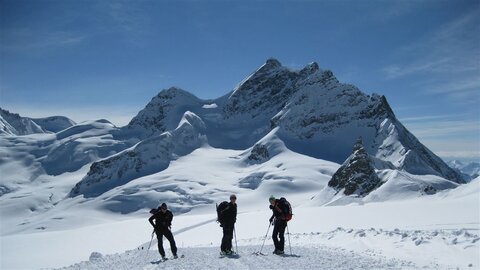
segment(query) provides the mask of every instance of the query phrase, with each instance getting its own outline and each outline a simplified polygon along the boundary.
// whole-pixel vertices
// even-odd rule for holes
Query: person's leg
[[[157,229],[155,231],[157,236],[158,244],[158,248],[159,252],[163,259],[164,256],[165,258],[165,252],[163,246],[163,234],[161,230]]]
[[[170,243],[171,250],[173,255],[176,256],[177,254],[177,249],[175,241],[173,235],[169,229],[166,229],[164,233],[165,237],[167,238]]]
[[[283,253],[284,249],[284,244],[285,242],[284,235],[287,223],[285,222],[287,221],[281,221],[279,225],[279,229],[278,234],[279,232],[279,237],[278,250],[282,251]]]
[[[272,234],[272,237],[275,248],[275,252],[276,251],[278,250],[279,242],[278,237],[279,229],[278,222],[275,222]]]
[[[227,233],[227,229],[225,225],[222,227],[223,233],[223,235],[221,243],[221,250],[222,252],[226,251],[227,243],[227,238],[228,240]]]
[[[226,245],[225,247],[227,251],[232,251],[232,247],[233,231],[233,226],[229,226],[227,229],[226,236],[227,237],[226,241]]]

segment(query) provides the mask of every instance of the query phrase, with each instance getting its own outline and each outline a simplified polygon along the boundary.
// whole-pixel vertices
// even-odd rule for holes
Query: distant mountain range
[[[456,170],[461,173],[466,180],[470,180],[474,179],[480,175],[480,162],[465,162],[457,160],[452,160],[447,162],[448,165],[452,168]]]
[[[456,186],[465,182],[461,174],[450,167],[409,132],[396,117],[385,96],[375,94],[367,95],[352,85],[339,82],[331,71],[320,69],[317,63],[309,64],[300,70],[292,70],[281,65],[278,60],[269,59],[235,88],[224,96],[211,100],[202,100],[182,89],[175,87],[160,91],[125,127],[116,127],[106,120],[102,120],[77,124],[65,117],[32,119],[1,110],[0,127],[6,146],[13,148],[21,142],[32,146],[17,149],[36,164],[32,178],[42,174],[60,175],[66,172],[74,172],[91,163],[88,173],[71,188],[68,197],[82,195],[86,198],[96,198],[107,192],[126,192],[123,187],[139,178],[161,172],[169,167],[172,162],[189,155],[197,149],[208,147],[243,151],[243,155],[236,157],[246,166],[266,166],[276,157],[287,151],[312,158],[340,164],[360,158],[352,156],[352,147],[360,137],[362,141],[361,158],[370,168],[361,168],[373,182],[368,185],[356,182],[363,189],[348,194],[365,196],[379,188],[393,188],[393,184],[408,180],[411,184],[402,186],[423,194]],[[258,188],[263,177],[260,173],[253,178],[243,178],[238,181],[261,178],[254,183],[248,182],[245,186]],[[35,142],[26,134],[53,133],[51,137],[47,137]],[[7,183],[2,186],[6,193],[16,188]],[[344,175],[354,175],[357,167],[353,165]],[[28,140],[16,135],[27,135]]]
[[[76,124],[73,120],[63,116],[55,116],[43,118],[34,118],[22,117],[18,114],[14,113],[10,113],[9,111],[0,108],[0,134],[13,135],[25,135],[39,133],[55,133],[72,126]]]

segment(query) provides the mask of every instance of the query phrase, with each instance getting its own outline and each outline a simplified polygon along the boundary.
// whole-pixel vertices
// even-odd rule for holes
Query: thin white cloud
[[[480,103],[480,9],[474,9],[452,21],[439,27],[436,31],[421,39],[400,49],[396,54],[397,62],[381,69],[387,78],[391,80],[414,76],[417,89],[428,95],[443,95],[453,102],[471,106]]]
[[[437,74],[457,74],[467,72],[479,72],[480,48],[479,46],[480,38],[478,34],[480,29],[480,11],[475,9],[464,15],[446,24],[439,27],[436,31],[421,39],[400,49],[397,53],[400,63],[391,64],[382,69],[388,79],[393,79],[418,73]]]
[[[439,85],[437,85],[434,87],[429,88],[429,91],[433,93],[452,93],[468,91],[475,90],[477,91],[480,90],[480,77],[478,76],[473,76],[471,77],[470,77]]]
[[[427,115],[423,116],[402,118],[401,121],[407,128],[411,132],[425,145],[436,154],[443,158],[452,158],[471,159],[480,157],[480,121],[473,119],[466,114],[457,114],[453,115]]]
[[[87,36],[84,34],[73,32],[60,31],[44,32],[40,32],[40,30],[29,28],[21,28],[19,29],[13,29],[3,30],[3,37],[0,43],[0,49],[4,51],[24,51],[40,49],[52,49],[69,46],[76,46],[86,40]]]
[[[445,140],[435,139],[425,139],[420,141],[424,144],[437,155],[445,159],[457,159],[476,160],[480,160],[480,142],[474,140],[456,139],[451,139],[445,144]]]
[[[388,79],[393,79],[420,72],[424,73],[427,72],[439,72],[445,69],[444,65],[450,62],[452,58],[443,58],[441,59],[433,59],[430,61],[417,61],[403,66],[399,65],[392,65],[388,66],[383,69]]]
[[[454,119],[458,119],[465,116],[465,114],[460,114],[452,115],[448,114],[450,115],[431,115],[425,116],[407,117],[398,119],[403,123],[416,122],[422,122],[436,120],[443,120]]]
[[[475,135],[475,134],[480,135],[479,122],[474,120],[443,120],[441,121],[428,121],[410,122],[404,123],[407,128],[416,136],[420,138],[437,138],[444,137],[461,134],[464,135],[466,134]]]
[[[105,33],[115,33],[120,34],[123,38],[123,40],[131,44],[139,46],[143,45],[150,35],[159,35],[158,29],[153,30],[152,26],[153,20],[151,13],[147,11],[150,5],[142,1],[129,1],[122,0],[114,2],[102,1],[96,3],[93,7],[99,15],[98,22],[97,22],[100,27],[100,32]]]

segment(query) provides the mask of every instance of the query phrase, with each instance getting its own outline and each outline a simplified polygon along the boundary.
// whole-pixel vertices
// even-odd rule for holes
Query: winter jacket
[[[159,229],[162,228],[167,228],[171,226],[171,223],[173,219],[173,214],[168,210],[164,211],[166,212],[164,213],[160,210],[159,210],[149,218],[149,221],[152,226]],[[155,223],[152,221],[155,220]]]
[[[222,224],[229,226],[227,225],[234,226],[232,225],[236,222],[237,210],[237,205],[231,202],[229,202],[227,207],[222,211],[223,220]]]
[[[280,199],[275,199],[275,202],[273,206],[271,205],[270,204],[270,209],[272,209],[273,213],[271,219],[273,219],[275,217],[276,220],[285,220],[286,218],[286,213],[283,213],[283,212],[279,206]]]

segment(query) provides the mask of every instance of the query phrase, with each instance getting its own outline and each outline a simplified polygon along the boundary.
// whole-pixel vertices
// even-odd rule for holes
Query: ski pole
[[[147,252],[149,250],[153,241],[155,230],[155,228],[152,232],[151,236],[151,240],[148,247]]]
[[[146,260],[148,256],[148,252],[150,248],[153,241],[155,230],[155,228],[152,232],[151,236],[151,240],[147,249],[145,255],[144,259]]]
[[[234,234],[235,238],[236,250],[237,255],[238,253],[238,245],[237,244],[236,231],[234,226]]]
[[[263,247],[267,237],[269,229],[271,225],[271,223],[270,222],[266,233],[266,234],[264,238],[264,240],[261,247],[260,251],[258,252],[259,254],[262,253]]]
[[[286,228],[287,226],[287,233],[289,244],[290,251],[290,255],[292,255],[291,243],[290,239],[290,235],[288,227],[288,222]]]

